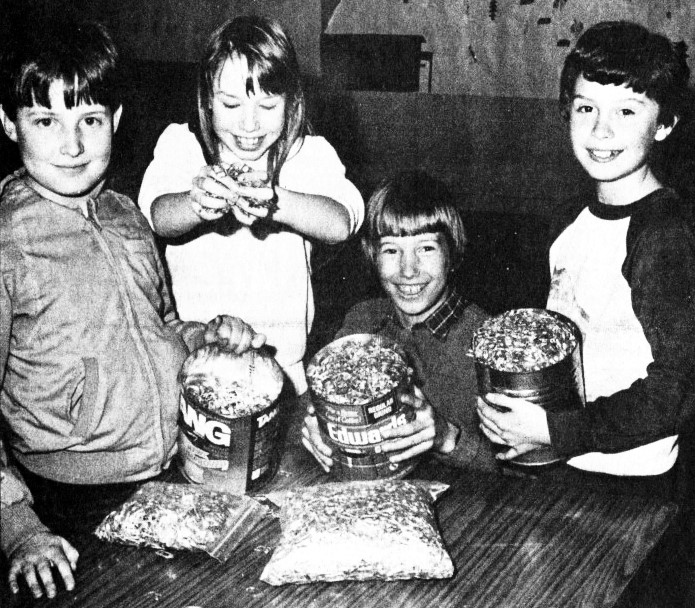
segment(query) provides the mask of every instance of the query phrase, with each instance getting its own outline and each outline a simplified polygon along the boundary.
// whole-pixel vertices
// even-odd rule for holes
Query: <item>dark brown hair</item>
[[[674,43],[661,34],[652,33],[640,24],[624,21],[605,21],[597,24],[586,30],[580,37],[575,47],[566,58],[560,80],[560,106],[563,117],[568,118],[577,79],[582,76],[587,80],[601,84],[625,85],[638,93],[643,93],[658,104],[660,109],[658,120],[661,125],[672,126],[676,119],[683,116],[689,100],[688,84],[690,72],[687,62],[686,46],[684,42]]]
[[[105,105],[114,111],[121,105],[122,87],[118,65],[118,53],[106,28],[99,23],[58,20],[54,19],[47,23],[34,23],[32,27],[23,28],[5,42],[0,59],[0,103],[10,120],[15,121],[18,108],[39,105],[50,108],[49,89],[55,81],[63,81],[65,106],[71,108],[82,103]]]

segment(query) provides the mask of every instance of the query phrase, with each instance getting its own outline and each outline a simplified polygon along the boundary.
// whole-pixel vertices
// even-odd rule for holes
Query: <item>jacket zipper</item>
[[[153,408],[153,413],[160,431],[157,436],[160,461],[164,460],[168,454],[168,450],[165,455],[164,442],[165,434],[162,428],[163,423],[161,413],[161,398],[153,367],[152,360],[139,332],[136,331],[137,325],[126,285],[117,261],[113,254],[109,245],[103,234],[103,229],[95,215],[87,218],[88,223],[95,228],[95,236],[108,261],[114,270],[117,282],[120,297],[125,309],[128,324],[131,329],[131,337],[136,345],[146,370],[150,389],[157,401],[157,407]]]

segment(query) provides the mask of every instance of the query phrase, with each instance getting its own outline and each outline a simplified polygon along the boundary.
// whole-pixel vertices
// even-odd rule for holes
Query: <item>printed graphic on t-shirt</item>
[[[576,293],[575,280],[568,269],[554,267],[547,304],[547,307],[568,317],[577,323],[584,340],[586,336],[585,326],[589,324],[590,320],[589,315],[579,303],[576,298],[575,293]]]

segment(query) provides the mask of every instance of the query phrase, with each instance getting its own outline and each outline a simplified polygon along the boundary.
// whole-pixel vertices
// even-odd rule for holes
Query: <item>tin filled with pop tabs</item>
[[[236,494],[250,493],[258,490],[275,476],[280,462],[282,447],[279,398],[283,385],[283,374],[275,359],[262,350],[251,349],[239,355],[215,345],[207,345],[190,354],[179,373],[180,397],[179,426],[179,460],[183,474],[189,481]]]
[[[395,463],[381,450],[383,428],[390,426],[402,426],[414,418],[413,408],[400,402],[399,396],[409,391],[411,381],[405,353],[398,344],[381,336],[369,334],[353,334],[332,342],[317,353],[307,367],[307,378],[322,438],[333,450],[333,464],[331,474],[340,480],[364,480],[402,477],[414,469],[417,463],[417,457]]]
[[[563,411],[584,408],[585,395],[581,347],[581,333],[575,323],[565,316],[552,310],[532,308],[521,308],[507,311],[485,321],[474,335],[472,348],[476,363],[478,394],[483,397],[488,393],[498,393],[527,400],[540,406],[547,411]],[[551,446],[539,448],[516,457],[512,462],[521,465],[529,466],[550,464],[561,459]]]

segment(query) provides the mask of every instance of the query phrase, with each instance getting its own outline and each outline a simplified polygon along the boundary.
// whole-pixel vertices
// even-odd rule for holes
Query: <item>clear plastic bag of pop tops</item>
[[[449,487],[444,483],[413,480],[374,480],[330,483],[289,491],[283,498],[280,516],[282,531],[280,541],[261,576],[262,581],[274,585],[323,581],[449,578],[454,574],[454,566],[441,538],[434,511],[434,500]]]
[[[95,531],[96,536],[102,540],[130,545],[150,547],[162,550],[184,550],[205,552],[223,563],[250,531],[263,519],[270,514],[270,510],[249,496],[233,494],[196,485],[158,482],[147,482],[120,507],[107,515]]]

